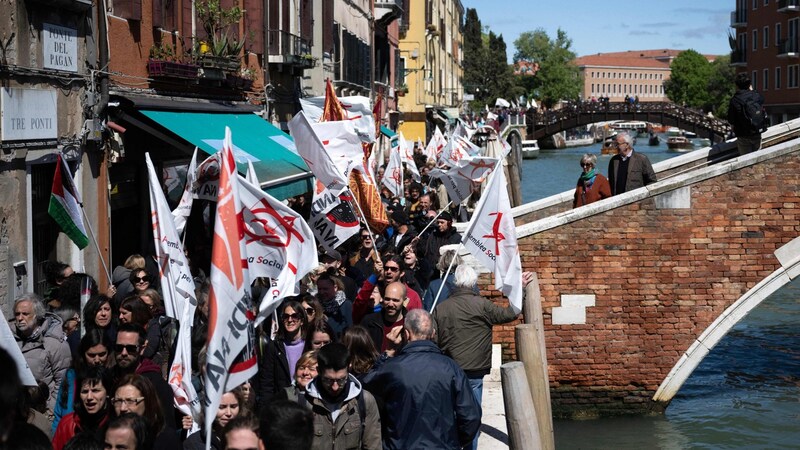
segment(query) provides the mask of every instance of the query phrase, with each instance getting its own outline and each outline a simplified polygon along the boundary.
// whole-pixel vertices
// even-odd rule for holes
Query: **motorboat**
[[[539,157],[540,148],[537,140],[523,140],[521,144],[522,145],[521,149],[522,159],[535,159]]]
[[[603,142],[601,149],[601,155],[616,155],[619,150],[616,143],[616,134],[608,136]]]
[[[649,134],[648,145],[651,146],[655,146],[659,145],[660,141],[660,137],[656,134],[652,132]]]
[[[667,146],[669,150],[674,151],[681,152],[685,152],[690,151],[694,149],[694,145],[687,137],[683,136],[672,136],[667,139]]]

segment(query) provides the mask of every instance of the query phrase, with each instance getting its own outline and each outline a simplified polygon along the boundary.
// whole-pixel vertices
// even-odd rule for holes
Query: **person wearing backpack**
[[[340,343],[331,343],[319,349],[317,355],[318,376],[306,386],[306,391],[295,399],[297,403],[312,410],[314,434],[311,448],[315,450],[329,449],[338,450],[352,449],[377,450],[382,449],[382,439],[380,414],[375,398],[362,388],[361,384],[348,370],[350,356],[347,347]]]
[[[737,138],[737,145],[740,156],[759,150],[762,142],[761,133],[767,129],[766,113],[763,107],[764,97],[752,88],[751,79],[746,73],[740,73],[734,78],[737,89],[729,104],[728,117]]]

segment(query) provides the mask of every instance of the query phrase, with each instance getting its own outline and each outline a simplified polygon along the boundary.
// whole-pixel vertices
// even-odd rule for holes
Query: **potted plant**
[[[205,68],[217,69],[229,72],[238,72],[240,65],[240,53],[245,43],[244,38],[240,41],[230,35],[234,25],[239,23],[243,16],[244,11],[239,6],[233,6],[229,8],[223,8],[219,0],[196,0],[195,7],[198,18],[207,36],[206,41],[200,41],[198,49],[200,65]]]
[[[178,56],[177,48],[173,45],[171,45],[163,43],[153,45],[150,50],[148,64],[148,72],[151,77],[194,79],[198,77],[198,72],[199,66],[191,62],[191,58],[186,58]]]
[[[408,89],[407,85],[403,84],[395,88],[395,95],[399,97],[401,97],[405,95],[408,91]]]

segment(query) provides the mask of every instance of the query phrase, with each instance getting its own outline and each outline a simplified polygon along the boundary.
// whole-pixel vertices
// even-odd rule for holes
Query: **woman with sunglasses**
[[[312,295],[307,293],[299,296],[300,301],[303,309],[306,313],[308,323],[311,323],[315,321],[324,319],[324,310],[320,302]]]
[[[149,288],[151,287],[152,278],[145,269],[133,269],[130,275],[129,280],[135,291],[132,294],[138,295]]]
[[[102,438],[102,430],[109,417],[110,410],[108,396],[113,388],[113,383],[110,371],[100,365],[83,368],[77,378],[77,386],[79,386],[79,401],[75,406],[75,411],[65,416],[59,423],[52,442],[54,450],[61,450],[70,439],[77,434],[82,433],[93,434],[98,440]]]
[[[114,409],[114,418],[127,413],[133,413],[142,417],[147,426],[148,435],[155,436],[152,448],[160,450],[177,450],[180,446],[176,431],[167,426],[161,402],[151,381],[141,375],[135,374],[130,374],[124,376],[119,382],[111,402]],[[170,405],[165,405],[171,410]]]
[[[611,188],[608,180],[601,174],[595,171],[597,156],[589,153],[583,155],[580,161],[582,172],[578,180],[574,196],[573,204],[573,208],[575,208],[592,203],[605,198],[612,197]]]
[[[286,300],[278,307],[279,317],[279,327],[274,340],[268,343],[264,358],[260,363],[258,378],[259,382],[259,402],[262,407],[278,392],[286,387],[290,386],[297,362],[302,354],[305,345],[304,334],[307,324],[307,316],[300,303],[295,300]]]

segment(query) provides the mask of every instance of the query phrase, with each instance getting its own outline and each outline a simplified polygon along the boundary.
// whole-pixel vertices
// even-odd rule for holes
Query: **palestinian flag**
[[[88,244],[88,238],[80,212],[81,200],[68,166],[59,152],[57,160],[57,164],[54,176],[48,213],[59,225],[64,233],[81,249],[85,248]]]

